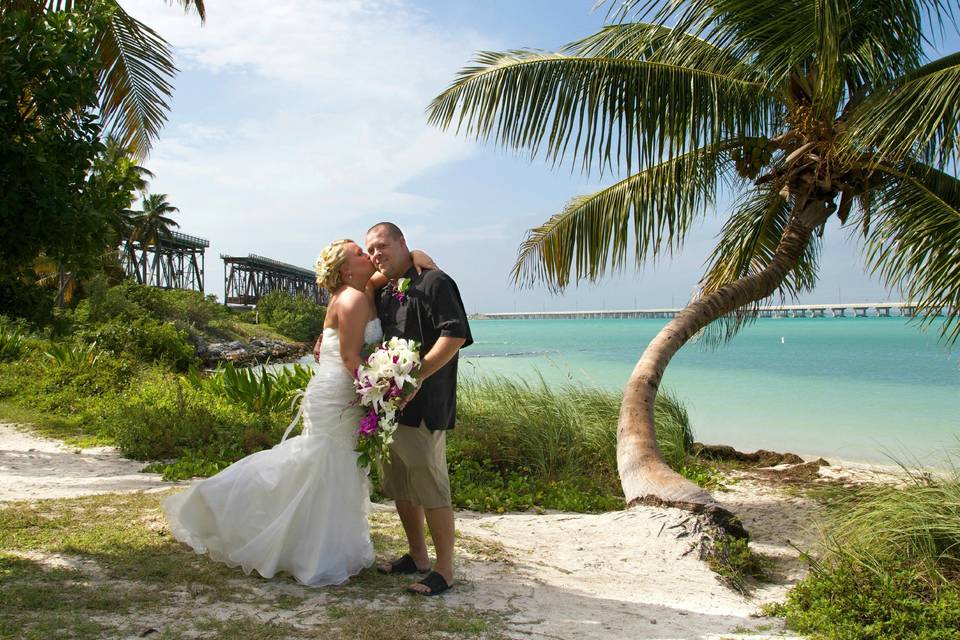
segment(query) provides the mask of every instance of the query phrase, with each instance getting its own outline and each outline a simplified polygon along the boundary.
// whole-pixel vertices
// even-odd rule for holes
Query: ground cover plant
[[[771,609],[772,613],[786,617],[788,625],[800,632],[823,638],[877,640],[888,638],[921,639],[960,639],[960,474],[955,468],[948,476],[940,477],[913,471],[906,486],[864,487],[831,508],[824,526],[823,553],[810,560],[810,575],[792,590],[785,603]]]

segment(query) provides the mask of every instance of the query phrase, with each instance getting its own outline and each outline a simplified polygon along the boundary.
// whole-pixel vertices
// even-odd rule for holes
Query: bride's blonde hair
[[[355,242],[349,239],[340,239],[332,242],[325,246],[316,259],[315,266],[317,277],[317,284],[321,287],[332,293],[344,283],[341,275],[340,270],[346,259],[345,245]]]

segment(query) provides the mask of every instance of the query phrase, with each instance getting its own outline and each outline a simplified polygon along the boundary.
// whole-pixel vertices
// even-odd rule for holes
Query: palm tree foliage
[[[126,12],[117,0],[0,0],[0,20],[6,13],[18,10],[25,10],[37,13],[82,10],[95,4],[108,11],[109,17],[104,30],[100,33],[97,45],[100,67],[100,111],[105,130],[113,130],[123,146],[131,148],[137,158],[144,158],[166,120],[172,89],[171,82],[177,71],[169,45],[158,33]],[[205,21],[204,0],[167,0],[169,4],[179,4],[186,11],[193,10]]]
[[[160,240],[171,238],[172,227],[180,227],[169,215],[180,210],[168,203],[166,194],[150,194],[145,196],[142,201],[142,211],[132,213],[130,240],[138,242],[144,246],[159,244]]]
[[[574,199],[561,211],[530,232],[521,247],[512,277],[521,284],[543,283],[559,291],[575,280],[594,280],[633,261],[636,265],[681,246],[688,233],[713,207],[719,188],[739,193],[701,280],[701,301],[746,277],[759,274],[772,265],[790,222],[815,203],[822,205],[811,230],[771,292],[756,288],[754,299],[736,300],[734,308],[717,307],[716,318],[727,316],[729,337],[771,293],[791,298],[814,287],[821,236],[828,215],[861,233],[867,266],[916,305],[928,320],[945,306],[960,309],[960,184],[954,174],[960,152],[960,53],[925,62],[923,50],[931,35],[957,27],[954,3],[936,0],[624,0],[610,10],[615,22],[554,54],[528,50],[481,53],[427,109],[431,123],[560,164],[565,162],[586,172],[626,172],[626,178],[596,193]],[[960,337],[960,319],[955,313],[940,326],[941,336],[950,343]]]

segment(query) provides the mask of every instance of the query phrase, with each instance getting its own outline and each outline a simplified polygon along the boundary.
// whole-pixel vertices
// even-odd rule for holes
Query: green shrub
[[[450,479],[452,498],[456,507],[480,511],[521,511],[533,508],[546,508],[576,512],[601,512],[623,508],[623,498],[612,492],[609,486],[601,486],[587,477],[582,477],[550,481],[532,474],[527,468],[506,472],[499,471],[488,461],[483,462],[461,459],[450,463]]]
[[[796,630],[829,638],[944,638],[960,638],[960,489],[960,476],[955,469],[948,478],[934,478],[924,473],[914,473],[906,487],[881,486],[862,490],[831,511],[828,517],[822,545],[825,550],[819,561],[813,561],[810,575],[789,594],[787,602],[777,610]]]
[[[96,347],[96,343],[75,346],[63,343],[51,344],[51,347],[43,354],[59,367],[69,369],[73,371],[78,371],[95,366],[104,352]]]
[[[749,547],[748,540],[729,536],[724,536],[713,543],[710,547],[706,560],[711,570],[718,575],[722,582],[741,593],[745,593],[748,589],[748,578],[759,580],[769,580],[772,564],[770,560],[753,552]]]
[[[616,429],[621,398],[618,393],[575,385],[552,388],[541,378],[537,384],[501,377],[461,380],[459,385],[457,428],[450,433],[448,454],[454,498],[459,506],[485,510],[507,510],[539,507],[580,511],[595,511],[622,507],[623,501],[616,460]],[[668,393],[658,395],[655,413],[658,441],[671,467],[703,485],[716,478],[689,455],[693,439],[687,414],[682,404]]]
[[[277,423],[271,417],[254,414],[223,397],[219,397],[180,383],[177,378],[162,378],[144,383],[125,394],[112,421],[115,439],[123,454],[138,459],[155,459],[180,457],[189,451],[193,458],[216,462],[232,462],[246,454],[242,446],[243,435],[250,429],[270,434],[276,433]]]
[[[88,343],[94,343],[118,356],[124,355],[140,361],[163,363],[177,371],[185,371],[192,365],[196,363],[195,348],[190,342],[186,333],[178,329],[171,323],[163,322],[147,317],[143,317],[130,320],[114,319],[76,332],[77,338]]]
[[[619,486],[616,463],[616,430],[621,398],[618,393],[575,385],[552,388],[541,378],[537,384],[501,377],[460,381],[458,395],[458,425],[451,435],[451,448],[458,456],[481,461],[488,458],[497,469],[508,470],[527,467],[535,474],[550,480],[581,474],[588,469],[593,477],[604,479],[613,486]],[[658,442],[672,468],[679,470],[687,461],[689,452],[683,443],[692,442],[688,417],[680,402],[666,392],[657,397],[656,412]]]
[[[259,321],[270,325],[285,335],[295,340],[303,342],[313,342],[322,331],[326,312],[326,308],[315,303],[311,300],[298,296],[292,296],[284,292],[276,291],[263,296],[257,304],[257,309]]]
[[[36,327],[44,327],[54,322],[54,297],[49,289],[36,285],[25,284],[15,279],[2,277],[5,274],[0,274],[0,313],[24,319]]]

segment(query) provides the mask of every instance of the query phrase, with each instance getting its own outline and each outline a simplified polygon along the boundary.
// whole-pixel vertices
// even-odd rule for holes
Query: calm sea
[[[728,344],[710,351],[691,343],[679,352],[668,369],[663,384],[686,402],[696,437],[703,442],[729,444],[744,450],[763,448],[846,459],[889,462],[891,457],[939,465],[944,449],[960,449],[960,347],[948,352],[937,341],[935,331],[926,334],[902,318],[862,318],[807,318],[761,319],[743,331]],[[461,376],[503,375],[536,381],[539,373],[550,384],[574,382],[621,390],[645,346],[667,320],[603,320],[477,320],[470,323],[476,343],[462,353]]]

